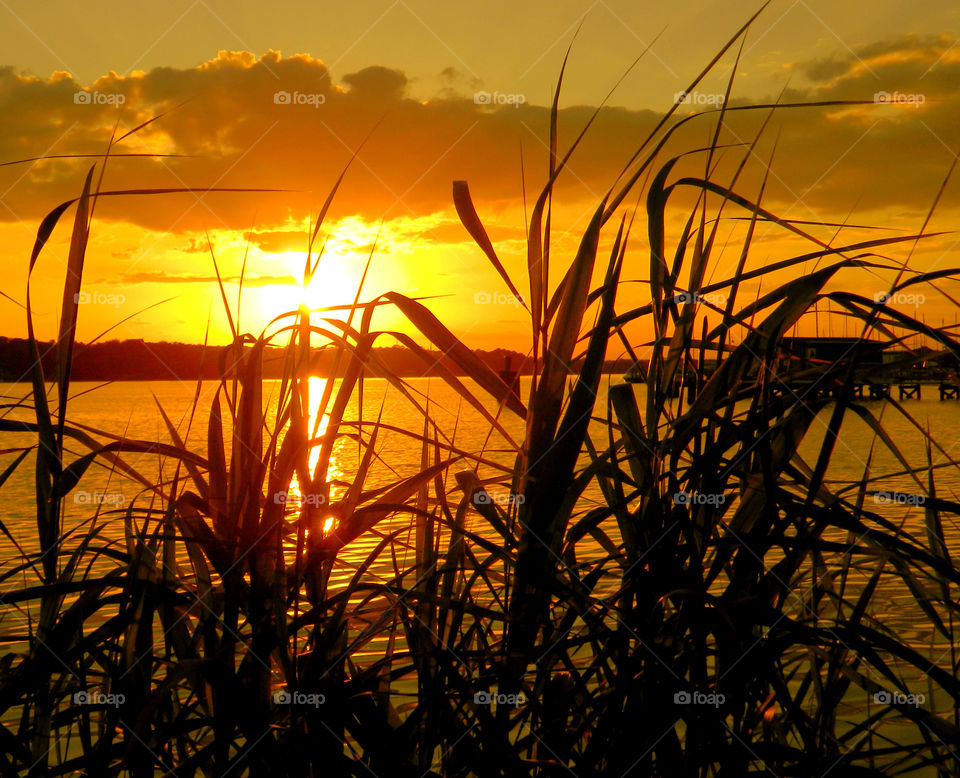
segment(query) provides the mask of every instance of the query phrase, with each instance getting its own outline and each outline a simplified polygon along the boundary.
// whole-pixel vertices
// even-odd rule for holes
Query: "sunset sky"
[[[115,198],[98,204],[83,280],[92,302],[81,310],[78,339],[84,341],[154,303],[173,298],[122,323],[108,337],[200,342],[210,313],[211,340],[228,338],[207,243],[208,234],[232,299],[247,243],[249,247],[241,326],[256,332],[274,315],[297,304],[309,224],[348,159],[369,134],[334,203],[320,277],[304,298],[316,306],[350,301],[377,232],[381,231],[364,297],[387,291],[435,297],[430,307],[473,347],[528,347],[525,315],[458,220],[451,201],[451,181],[467,179],[478,211],[507,268],[525,294],[523,182],[529,209],[545,178],[549,106],[565,50],[579,27],[561,94],[560,143],[565,147],[634,59],[651,43],[653,47],[617,88],[557,187],[557,256],[570,258],[591,212],[649,129],[759,4],[752,1],[639,3],[623,0],[465,3],[404,0],[338,4],[307,2],[32,3],[0,0],[0,163],[51,155],[103,153],[116,125],[118,136],[160,113],[165,116],[118,144],[117,152],[183,155],[110,160],[103,189],[162,187],[251,187],[284,192]],[[788,218],[918,230],[960,145],[960,5],[939,0],[848,2],[774,0],[747,33],[732,103],[873,98],[879,93],[909,97],[904,103],[776,112],[738,185],[745,196],[755,196],[771,153],[775,157],[763,204]],[[91,160],[68,159],[0,167],[0,246],[4,292],[23,303],[28,258],[40,218],[79,192]],[[55,334],[69,225],[61,224],[34,274],[36,319],[42,338]],[[954,234],[924,242],[910,261],[915,268],[960,265]],[[754,266],[785,257],[798,245],[772,231],[760,235],[751,260]],[[948,186],[929,230],[957,230],[960,181]],[[624,273],[626,280],[646,280],[645,220],[639,219]],[[699,88],[700,109],[723,91],[736,55],[734,48]],[[764,115],[755,112],[731,116],[721,143],[750,141]],[[703,117],[674,139],[673,153],[708,144],[714,124]],[[24,309],[0,298],[0,335],[25,336]],[[886,291],[881,279],[840,278],[865,294]],[[645,301],[643,283],[629,286],[620,307]],[[863,240],[877,233],[848,228],[838,241]],[[678,233],[684,211],[677,207],[671,230]],[[721,162],[720,173],[739,162],[739,154]],[[940,322],[935,299],[924,314]],[[909,246],[888,253],[904,260]]]

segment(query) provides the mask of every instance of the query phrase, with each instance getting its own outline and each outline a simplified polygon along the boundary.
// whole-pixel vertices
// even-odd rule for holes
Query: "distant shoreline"
[[[227,360],[228,347],[138,340],[113,341],[75,345],[70,381],[87,382],[116,381],[216,380],[225,374],[231,374]],[[442,371],[461,377],[467,374],[438,351],[427,351],[427,361],[401,345],[373,349],[374,357],[386,369],[401,378],[440,377]],[[0,337],[0,383],[30,382],[31,347],[27,339]],[[533,374],[533,361],[521,353],[506,349],[474,350],[474,354],[496,373],[507,369],[523,377]],[[284,348],[276,347],[265,358],[263,379],[282,378]],[[38,343],[45,379],[52,381],[56,370],[56,350],[52,341]],[[335,352],[329,349],[318,352],[311,365],[311,376],[328,377]],[[633,366],[632,360],[608,360],[602,369],[605,374],[622,374]],[[579,370],[579,363],[573,363],[571,373]],[[368,377],[377,377],[368,368]]]

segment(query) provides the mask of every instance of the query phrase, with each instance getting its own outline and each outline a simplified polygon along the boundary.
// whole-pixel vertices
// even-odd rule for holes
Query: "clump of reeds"
[[[899,451],[875,409],[853,395],[863,343],[910,330],[955,354],[955,338],[860,294],[827,290],[840,270],[869,267],[895,275],[894,291],[953,275],[956,269],[919,274],[874,252],[924,235],[829,244],[736,189],[766,121],[727,181],[715,180],[721,130],[730,110],[798,110],[802,104],[718,109],[711,145],[667,158],[676,128],[705,117],[663,118],[598,205],[573,258],[565,265],[550,244],[554,186],[588,127],[560,155],[556,98],[550,113],[550,172],[531,212],[527,258],[534,375],[524,403],[420,302],[394,292],[362,303],[362,290],[339,311],[286,311],[258,336],[242,334],[223,294],[233,342],[216,353],[222,373],[205,408],[199,383],[185,430],[163,414],[170,442],[130,440],[71,425],[67,415],[77,304],[93,206],[102,195],[89,173],[79,199],[55,209],[40,227],[31,270],[60,217],[76,203],[51,410],[27,302],[33,357],[31,423],[0,419],[0,429],[36,435],[0,477],[0,485],[35,452],[38,552],[23,552],[1,591],[6,641],[24,644],[0,664],[0,770],[5,774],[348,775],[654,775],[875,773],[931,766],[948,775],[960,734],[953,617],[960,574],[945,537],[944,518],[960,508],[936,494],[934,469],[957,464],[917,422],[929,456],[918,467]],[[439,366],[440,376],[508,440],[501,413],[526,419],[513,469],[461,447],[432,420],[428,400],[377,360],[373,313],[392,305],[472,381]],[[783,354],[783,335],[824,298],[863,324],[861,341],[844,359],[801,370]],[[108,540],[100,517],[78,538],[64,524],[63,502],[96,462],[142,487],[140,497],[121,510],[123,543]],[[839,484],[827,475],[845,417],[862,418],[903,469]],[[949,649],[931,656],[887,628],[876,616],[874,592],[890,578],[900,582]],[[398,430],[388,419],[349,415],[369,373],[384,378],[420,412],[421,430]],[[650,302],[626,311],[616,303],[624,268],[635,265],[634,216],[623,204],[639,186],[644,194]],[[923,534],[894,522],[868,499],[887,479],[905,476],[923,497]],[[383,435],[404,434],[421,449],[417,474],[369,485]],[[754,269],[750,244],[760,223],[773,224],[811,243],[809,252]],[[614,383],[599,406],[604,358],[619,344],[648,361],[644,386]],[[461,182],[453,195],[463,223],[519,298]],[[721,222],[746,217],[734,272],[718,279],[717,238]],[[869,704],[875,693],[908,692],[911,669],[927,677],[931,705]],[[681,235],[668,242],[665,219],[672,196],[682,189],[697,196]],[[311,359],[318,348],[334,351],[333,368],[315,407],[308,394]],[[284,375],[268,403],[262,365],[271,343],[283,345]],[[345,440],[356,446],[354,467],[341,484],[330,470],[335,448]],[[312,229],[303,283],[320,271],[313,250],[336,186]],[[372,536],[372,549],[345,579],[344,548]],[[150,478],[127,460],[131,453],[162,459],[161,477]],[[822,421],[827,429],[812,461],[801,456],[801,442]],[[677,176],[681,156],[702,157],[704,176]],[[625,327],[648,321],[655,339],[631,344]],[[432,357],[413,337],[389,333],[430,364]],[[79,704],[75,696],[95,688],[115,703]],[[500,483],[515,497],[505,509],[486,493]],[[744,286],[765,279],[770,291],[743,302]],[[689,92],[744,33],[745,25],[690,86]],[[601,234],[614,221],[610,255],[600,258]],[[823,266],[785,282],[777,280],[813,261]],[[910,418],[905,406],[891,399],[887,412]],[[386,559],[390,575],[371,574]]]

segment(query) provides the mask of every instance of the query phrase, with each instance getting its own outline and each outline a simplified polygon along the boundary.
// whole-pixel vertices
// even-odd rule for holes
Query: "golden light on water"
[[[311,376],[308,380],[308,402],[310,435],[315,438],[322,438],[327,432],[329,421],[329,413],[320,414],[320,404],[327,385],[327,379],[317,376]],[[313,471],[319,461],[320,451],[320,446],[312,446],[309,456],[310,470]],[[335,458],[331,456],[329,477],[339,474]]]
[[[306,501],[307,507],[308,527],[306,531],[309,536],[309,527],[320,527],[324,536],[336,527],[336,518],[329,514],[329,504],[314,504],[318,495],[303,495],[296,474],[294,474],[289,490],[293,505],[302,506]],[[308,411],[308,433],[312,439],[319,441],[326,433],[329,425],[329,413],[320,414],[320,406],[327,383],[327,379],[317,376],[311,376],[308,380],[307,389]],[[310,473],[314,472],[320,457],[320,447],[319,443],[310,447],[308,459]],[[331,455],[327,476],[329,482],[342,475],[335,453]],[[317,513],[325,514],[322,519],[314,520]]]

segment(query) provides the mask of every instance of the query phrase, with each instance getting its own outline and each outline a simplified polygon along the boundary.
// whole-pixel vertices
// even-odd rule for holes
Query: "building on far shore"
[[[882,367],[885,362],[884,355],[887,344],[883,341],[864,340],[856,337],[783,337],[781,341],[781,365],[796,370],[801,370],[838,363],[842,364],[856,353],[858,354],[858,368]],[[856,347],[860,344],[858,353]]]

